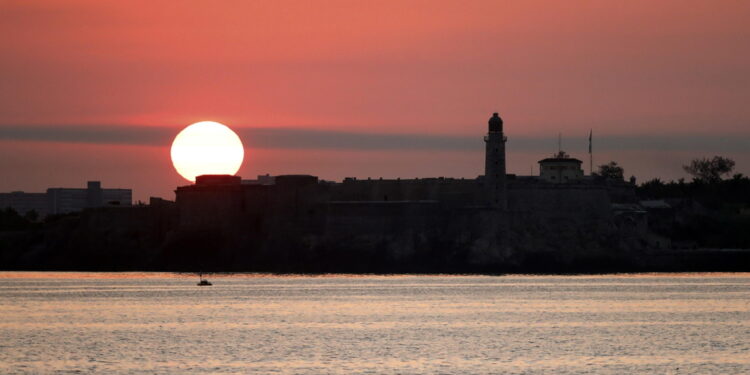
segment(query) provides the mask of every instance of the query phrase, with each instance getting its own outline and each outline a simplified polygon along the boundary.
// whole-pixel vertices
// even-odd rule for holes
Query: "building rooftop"
[[[572,162],[580,164],[583,162],[580,160],[575,158],[571,158],[568,154],[561,150],[556,154],[553,157],[540,160],[538,163],[561,162]]]

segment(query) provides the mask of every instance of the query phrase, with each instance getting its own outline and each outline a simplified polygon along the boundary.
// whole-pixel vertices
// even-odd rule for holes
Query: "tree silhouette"
[[[601,165],[598,168],[598,172],[597,174],[605,178],[610,179],[617,179],[622,180],[624,175],[624,169],[620,166],[614,161],[612,161],[607,164]]]
[[[33,209],[29,211],[24,215],[24,218],[31,222],[35,222],[39,219],[39,215],[37,211]]]
[[[715,156],[711,159],[707,158],[693,159],[689,165],[682,166],[686,172],[694,177],[694,179],[706,182],[716,182],[721,180],[723,175],[727,175],[734,169],[735,162],[731,159],[719,156]]]

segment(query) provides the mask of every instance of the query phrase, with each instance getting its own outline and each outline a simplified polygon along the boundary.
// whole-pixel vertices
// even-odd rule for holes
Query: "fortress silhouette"
[[[309,175],[258,176],[254,181],[227,175],[198,176],[196,184],[176,188],[175,202],[152,197],[149,205],[86,208],[82,211],[50,216],[41,223],[26,222],[24,230],[0,231],[0,263],[8,269],[53,270],[326,273],[590,273],[642,271],[745,271],[750,261],[750,251],[727,248],[698,248],[688,240],[702,236],[683,235],[674,246],[666,235],[707,222],[704,208],[689,199],[678,199],[679,213],[663,200],[637,200],[635,182],[584,174],[580,161],[559,150],[555,156],[540,160],[539,176],[518,176],[506,173],[505,152],[506,141],[501,117],[495,114],[489,119],[485,143],[485,174],[474,179],[438,178],[402,179],[345,179],[340,182],[324,181]],[[743,244],[740,225],[727,243]],[[731,216],[721,223],[743,223],[740,216]]]
[[[531,256],[542,254],[548,259],[573,259],[572,254],[580,253],[610,258],[617,255],[616,249],[632,250],[649,247],[649,239],[644,211],[627,209],[627,204],[635,202],[635,184],[583,175],[580,160],[568,157],[564,152],[540,161],[540,176],[518,176],[506,174],[505,146],[507,141],[500,116],[496,112],[489,120],[485,143],[485,174],[474,179],[438,178],[401,179],[366,179],[347,178],[340,183],[324,181],[309,175],[259,176],[258,180],[243,180],[238,176],[218,175],[198,176],[196,184],[176,188],[176,206],[179,211],[178,232],[195,239],[184,245],[191,247],[221,247],[227,250],[244,248],[266,260],[281,252],[305,258],[319,254],[336,254],[337,259],[362,256],[398,268],[398,264],[440,263],[448,269],[457,264],[484,269],[501,264],[523,264]]]

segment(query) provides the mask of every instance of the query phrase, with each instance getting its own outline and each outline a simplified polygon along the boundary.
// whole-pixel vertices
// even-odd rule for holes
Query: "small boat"
[[[202,273],[199,273],[199,277],[200,281],[196,284],[199,286],[211,286],[212,284],[207,280],[202,277]]]

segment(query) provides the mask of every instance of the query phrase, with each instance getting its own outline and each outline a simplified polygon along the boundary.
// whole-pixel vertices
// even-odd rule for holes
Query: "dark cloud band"
[[[418,134],[369,133],[291,128],[235,128],[247,148],[298,149],[377,150],[413,150],[474,151],[483,149],[482,136],[461,136]],[[29,141],[43,141],[73,143],[118,144],[158,146],[167,146],[180,129],[172,127],[109,125],[95,126],[85,125],[32,126],[0,125],[0,140]],[[628,135],[594,137],[593,144],[594,151],[658,150],[667,151],[720,152],[747,152],[750,141],[749,136],[719,135],[693,135],[659,136]],[[557,149],[557,137],[545,137],[514,136],[510,134],[509,147],[518,151],[548,151]],[[572,152],[588,152],[588,133],[577,137],[563,138],[563,149]]]

